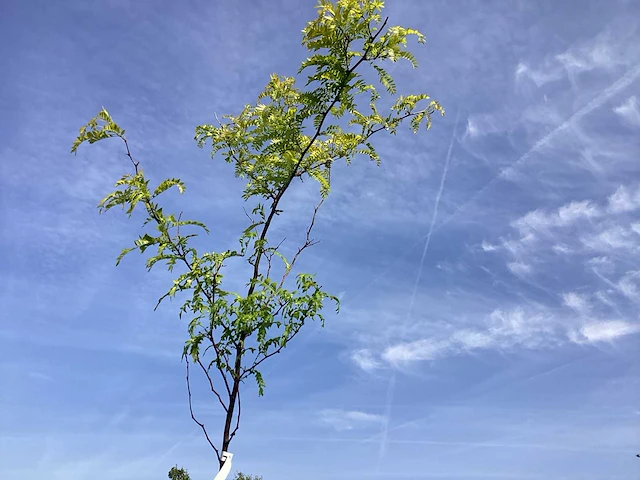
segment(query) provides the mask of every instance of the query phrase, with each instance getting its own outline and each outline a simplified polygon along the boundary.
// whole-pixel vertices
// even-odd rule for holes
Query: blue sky
[[[427,92],[448,110],[429,132],[376,139],[383,166],[360,161],[333,168],[333,192],[319,216],[315,238],[322,239],[300,262],[299,269],[316,272],[323,286],[343,298],[341,315],[329,315],[325,330],[313,325],[265,369],[266,395],[258,399],[253,385],[247,385],[241,431],[233,446],[235,468],[277,480],[369,478],[629,480],[640,466],[640,380],[638,344],[640,337],[640,2],[632,0],[564,2],[391,1],[385,10],[391,23],[420,29],[428,37],[426,46],[414,46],[420,69],[401,64],[391,67],[401,93]],[[13,480],[159,479],[176,463],[187,467],[195,480],[211,478],[216,462],[187,410],[181,347],[186,334],[175,303],[151,311],[170,278],[160,270],[148,274],[135,254],[116,269],[114,257],[140,233],[140,223],[114,211],[99,217],[95,204],[130,167],[117,143],[103,143],[68,154],[77,130],[104,105],[126,130],[134,152],[153,181],[179,175],[187,184],[187,194],[167,202],[211,226],[208,248],[221,250],[233,245],[245,220],[239,199],[242,186],[228,166],[192,141],[194,127],[253,102],[272,72],[292,76],[305,56],[299,31],[314,15],[313,0],[182,2],[135,0],[32,2],[5,0],[0,7],[0,229],[2,318],[0,325],[0,477]],[[291,191],[272,237],[288,237],[285,249],[295,249],[317,188],[307,181]],[[222,419],[203,386],[195,389],[195,407],[209,424]],[[241,274],[229,271],[229,282],[241,282]]]

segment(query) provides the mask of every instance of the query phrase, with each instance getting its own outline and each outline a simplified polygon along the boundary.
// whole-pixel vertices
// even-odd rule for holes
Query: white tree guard
[[[225,451],[223,451],[221,457],[224,461],[223,465],[218,473],[213,480],[226,480],[230,472],[232,464],[232,460],[233,454]]]

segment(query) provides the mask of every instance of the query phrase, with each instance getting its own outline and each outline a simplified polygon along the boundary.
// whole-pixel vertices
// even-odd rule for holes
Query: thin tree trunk
[[[227,451],[231,440],[231,434],[234,416],[236,402],[237,402],[240,384],[240,377],[242,354],[241,356],[242,346],[236,350],[236,355],[234,369],[233,387],[229,399],[228,407],[226,415],[225,424],[222,441],[222,446],[221,453]],[[222,467],[224,461],[220,458],[220,467]]]

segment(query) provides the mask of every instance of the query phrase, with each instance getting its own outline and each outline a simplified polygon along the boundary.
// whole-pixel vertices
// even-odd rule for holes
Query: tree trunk
[[[231,441],[231,435],[236,403],[238,398],[240,383],[240,377],[242,354],[241,356],[242,349],[241,345],[236,351],[233,379],[233,385],[230,397],[229,398],[228,409],[226,415],[225,424],[222,441],[222,446],[220,454],[228,450],[229,445]],[[224,461],[220,458],[220,467],[222,467]]]

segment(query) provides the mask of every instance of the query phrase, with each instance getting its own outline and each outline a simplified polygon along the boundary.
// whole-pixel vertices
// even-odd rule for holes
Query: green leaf
[[[174,178],[169,178],[160,183],[153,193],[152,198],[156,197],[173,186],[177,186],[178,189],[181,194],[185,192],[185,187],[183,183],[180,179]]]
[[[261,374],[259,371],[253,371],[253,374],[256,380],[256,381],[258,388],[258,392],[259,396],[263,396],[264,395],[264,391],[265,383]]]
[[[387,92],[393,95],[396,93],[396,86],[394,81],[392,77],[382,68],[377,65],[373,64],[372,63],[372,67],[378,72],[379,79],[382,85],[386,88]]]

